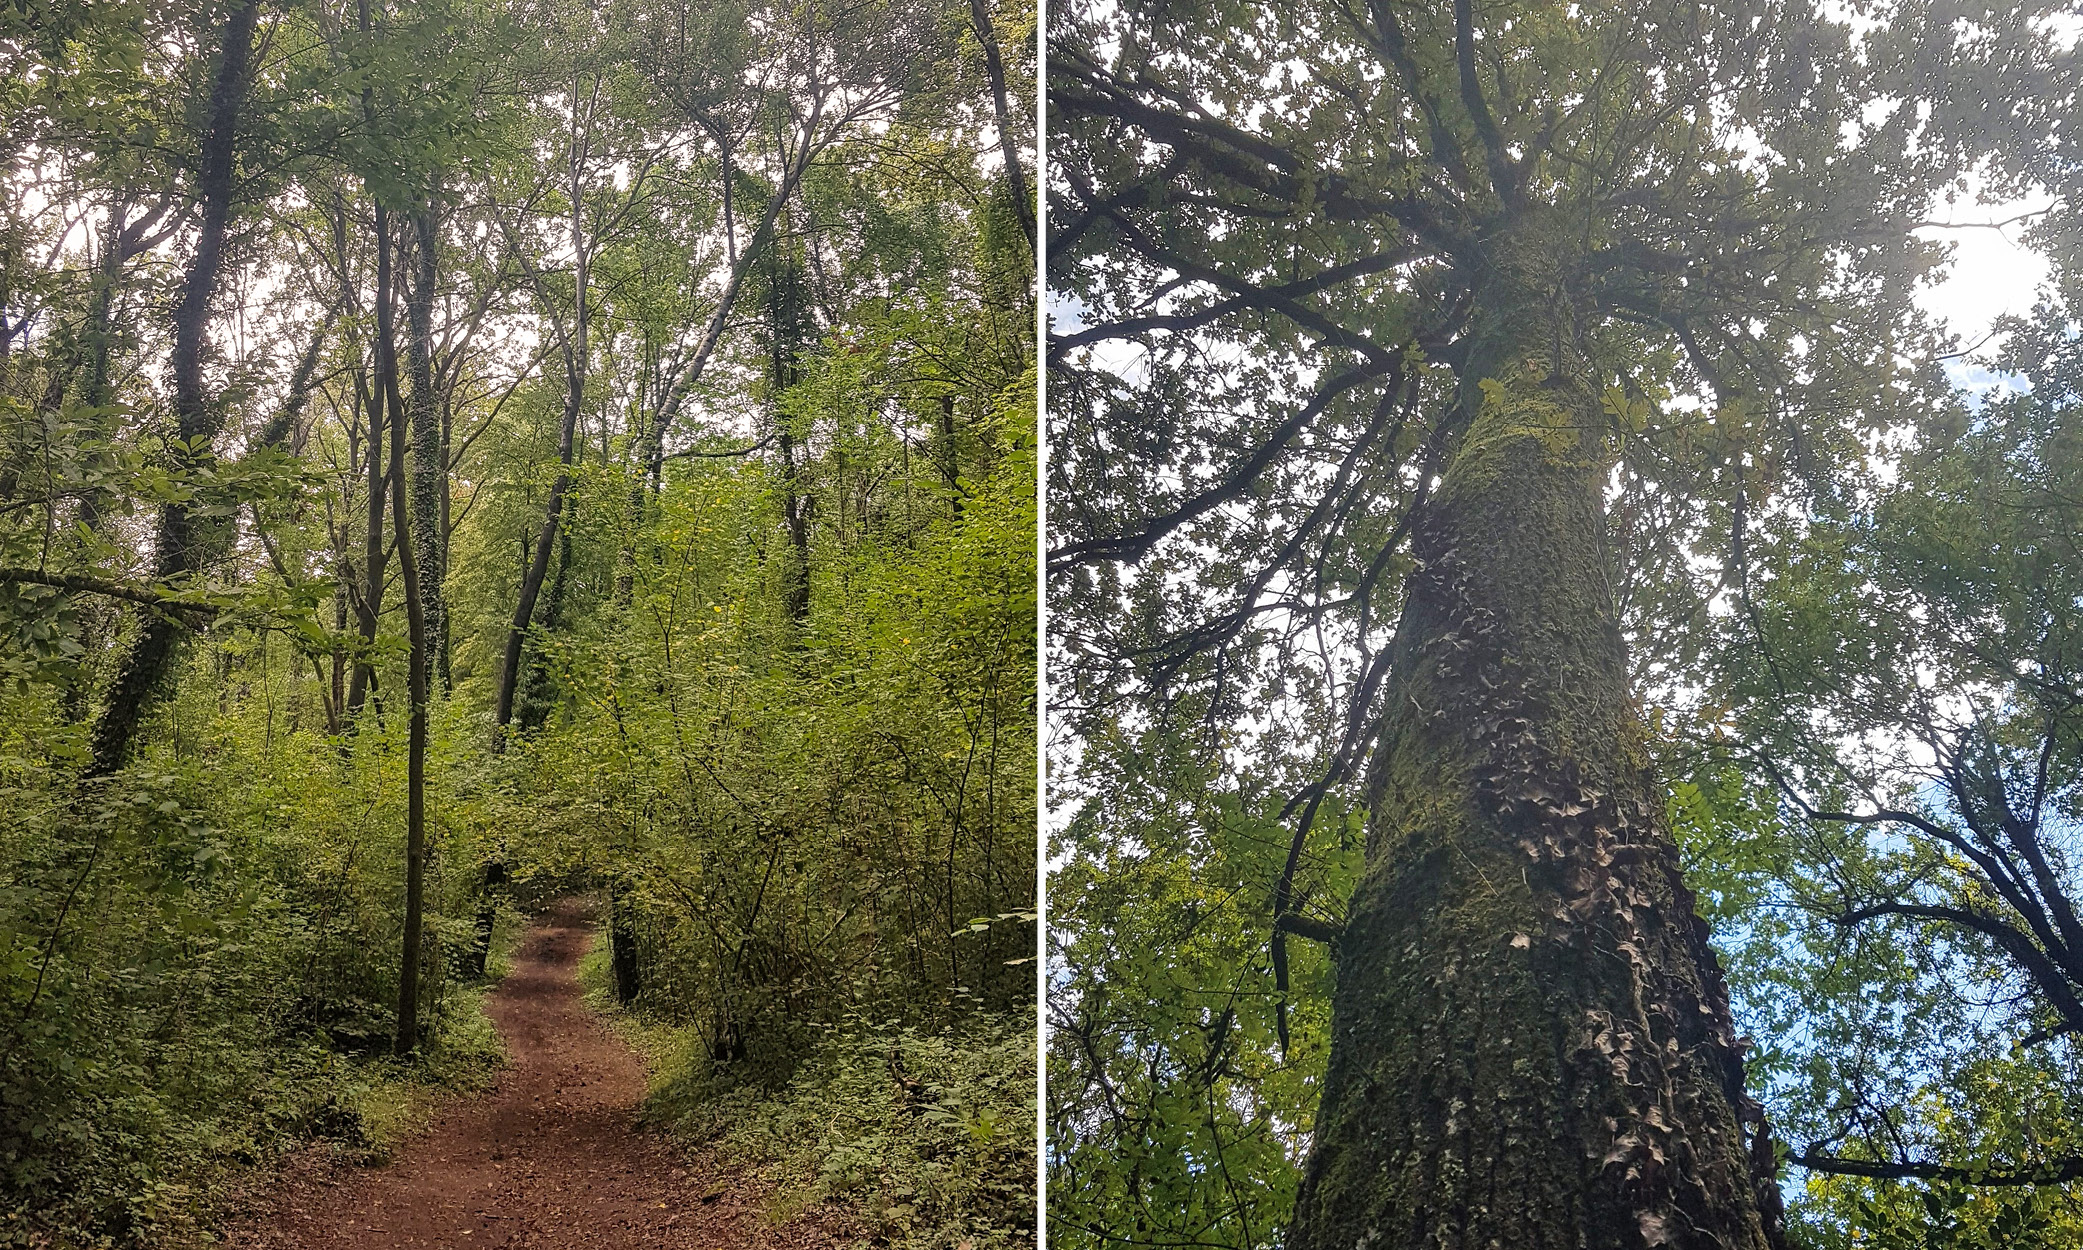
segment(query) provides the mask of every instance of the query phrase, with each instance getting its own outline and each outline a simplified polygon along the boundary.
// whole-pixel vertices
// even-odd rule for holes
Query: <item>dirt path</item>
[[[287,1174],[255,1226],[232,1235],[231,1244],[267,1250],[358,1250],[402,1246],[497,1247],[525,1250],[822,1246],[837,1244],[809,1219],[774,1228],[760,1215],[758,1183],[702,1171],[656,1135],[637,1131],[632,1118],[646,1087],[639,1058],[581,1007],[574,966],[591,940],[591,928],[578,904],[566,901],[536,919],[510,973],[487,1002],[513,1061],[490,1094],[453,1103],[379,1170],[319,1169],[315,1175]]]

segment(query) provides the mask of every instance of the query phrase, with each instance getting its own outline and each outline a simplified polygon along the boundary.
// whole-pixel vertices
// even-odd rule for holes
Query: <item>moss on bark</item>
[[[1767,1250],[1777,1243],[1777,1198],[1767,1169],[1753,1168],[1744,1122],[1762,1123],[1742,1088],[1742,1064],[1720,972],[1679,872],[1628,684],[1603,544],[1603,461],[1595,401],[1560,380],[1498,382],[1471,368],[1467,434],[1412,535],[1416,555],[1370,787],[1369,861],[1341,942],[1330,1063],[1315,1139],[1287,1244],[1293,1250],[1370,1247],[1688,1247]]]

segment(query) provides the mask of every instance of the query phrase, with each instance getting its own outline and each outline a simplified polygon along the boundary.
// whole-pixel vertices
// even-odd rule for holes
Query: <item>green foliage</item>
[[[19,1228],[53,1226],[127,1243],[167,1235],[204,1217],[215,1184],[314,1135],[360,1150],[381,1145],[383,1112],[419,1083],[469,1088],[500,1063],[499,1047],[470,992],[439,977],[429,989],[429,1045],[417,1065],[388,1061],[396,961],[369,958],[400,941],[394,901],[399,887],[394,761],[380,742],[344,762],[260,656],[230,643],[215,651],[248,679],[219,713],[209,678],[189,683],[172,711],[190,730],[129,773],[76,790],[77,731],[50,714],[50,691],[7,699],[0,787],[0,1065],[0,1204]]]
[[[2072,320],[2051,300],[2029,321],[2012,321],[2003,359],[2017,379],[1978,403],[1935,413],[1885,456],[1886,478],[1827,507],[1769,515],[1754,533],[1746,603],[1716,624],[1704,653],[1708,680],[1670,720],[1675,824],[1724,952],[1739,1007],[1761,1042],[1750,1065],[1783,1139],[1801,1153],[1939,1169],[1928,1181],[1897,1181],[1809,1172],[1793,1214],[1815,1246],[2061,1245],[2076,1235],[2076,1189],[2050,1173],[2083,1154],[2083,1096],[2063,1015],[2065,946],[2034,936],[2076,898],[2079,637],[2076,476],[2077,342]],[[1811,815],[1816,809],[1862,814],[1862,822]],[[1982,1185],[1996,1173],[2042,1183]]]
[[[1248,1012],[1263,1001],[1278,853],[1246,857],[1212,809],[1229,794],[1283,847],[1313,786],[1355,806],[1386,709],[1416,696],[1398,680],[1451,636],[1408,636],[1396,622],[1434,486],[1469,449],[1478,396],[1525,368],[1610,470],[1607,553],[1569,571],[1612,585],[1687,869],[1728,970],[1758,1089],[1784,1146],[1872,1162],[1938,1161],[1969,1173],[2069,1157],[2077,1104],[2071,1040],[2034,1035],[2064,1019],[2001,939],[1928,910],[2029,924],[1943,833],[1806,820],[1760,763],[1768,758],[1819,808],[1902,808],[1954,835],[2039,822],[2062,893],[2074,887],[2076,727],[2075,298],[2015,334],[2000,367],[2028,375],[2032,393],[1971,414],[1946,374],[1963,352],[1912,300],[1946,252],[1912,221],[1974,218],[1970,174],[2000,196],[2056,196],[2028,228],[2050,257],[2076,257],[2075,69],[2072,4],[1703,5],[1658,3],[1185,5],[1125,2],[1060,5],[1051,12],[1052,281],[1060,334],[1050,353],[1053,781],[1060,822],[1051,1062],[1052,1227],[1066,1243],[1279,1244],[1323,1066],[1310,1014],[1324,988],[1296,969],[1293,1041],[1285,1056]],[[2066,1193],[1985,1185],[1957,1204],[1943,1187],[1795,1174],[1802,1239],[1945,1245],[1949,1224],[2023,1242]],[[1296,1068],[1275,1105],[1284,1153],[1246,1132],[1260,1089],[1223,1084],[1280,1056]],[[1303,863],[1318,919],[1336,918],[1348,885],[1310,831]],[[2026,810],[2037,749],[2051,742],[2045,816]],[[1214,987],[1247,986],[1233,1026]]]
[[[719,1091],[701,1039],[683,1034],[658,1069],[646,1116],[726,1162],[752,1165],[777,1186],[772,1211],[777,1217],[814,1204],[836,1203],[852,1213],[872,1239],[907,1250],[932,1250],[967,1243],[977,1250],[1013,1250],[1034,1245],[1035,1151],[1034,1017],[1017,1014],[980,1016],[927,1028],[857,1017],[839,1023],[811,1049],[794,1078],[776,1092],[741,1085]]]
[[[1051,847],[1061,861],[1049,883],[1053,966],[1049,1102],[1052,1242],[1099,1245],[1111,1238],[1249,1246],[1269,1244],[1292,1206],[1328,1051],[1332,957],[1321,944],[1288,939],[1288,994],[1278,993],[1268,957],[1273,883],[1280,878],[1291,836],[1273,797],[1224,790],[1201,744],[1156,733],[1095,737],[1086,748],[1124,760],[1123,783],[1084,805]],[[1298,881],[1298,911],[1320,914],[1348,895],[1360,869],[1363,813],[1333,802],[1313,825]],[[1275,1013],[1284,1004],[1289,1034],[1283,1048]]]
[[[375,1154],[410,1124],[414,1089],[480,1080],[498,1049],[477,1005],[483,924],[510,934],[520,906],[573,890],[607,894],[641,1019],[685,1031],[717,1096],[770,1104],[773,1124],[806,1114],[825,1078],[870,1102],[870,1071],[830,1039],[843,1023],[955,1074],[956,1120],[861,1118],[921,1193],[908,1228],[1004,1241],[1033,1219],[1008,1195],[1033,1153],[1010,1125],[1033,1063],[1014,1041],[1035,981],[1033,260],[1004,186],[972,10],[955,4],[440,3],[261,5],[249,81],[235,84],[231,202],[203,328],[208,438],[174,439],[167,314],[200,264],[196,190],[230,9],[214,4],[0,7],[0,583],[0,1220],[79,1243],[143,1244],[203,1221],[224,1179],[312,1136]],[[432,413],[435,437],[408,445],[407,534],[447,627],[430,661],[420,1034],[398,1039],[405,927],[409,635],[399,551],[370,428],[390,367],[407,417]],[[148,651],[146,621],[174,622],[172,650],[148,664],[129,769],[88,778],[116,674]],[[520,572],[566,483],[541,594],[524,620],[513,724],[494,723]],[[182,563],[157,550],[176,514],[195,524]],[[1032,63],[1008,51],[1014,91]]]

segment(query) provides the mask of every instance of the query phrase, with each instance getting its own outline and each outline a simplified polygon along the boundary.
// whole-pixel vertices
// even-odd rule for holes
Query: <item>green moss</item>
[[[1412,576],[1370,794],[1369,867],[1351,903],[1341,944],[1331,1058],[1313,1152],[1288,1243],[1295,1250],[1382,1246],[1657,1246],[1683,1226],[1713,1230],[1701,1246],[1763,1248],[1743,1140],[1727,1089],[1736,1056],[1726,1005],[1675,878],[1674,855],[1642,756],[1605,567],[1595,422],[1572,420],[1568,389],[1483,383],[1480,409],[1413,537],[1421,568]]]

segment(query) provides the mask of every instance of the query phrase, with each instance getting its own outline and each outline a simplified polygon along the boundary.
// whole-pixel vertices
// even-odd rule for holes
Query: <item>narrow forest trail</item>
[[[524,939],[512,970],[486,1004],[512,1058],[491,1093],[455,1102],[379,1169],[332,1169],[318,1176],[287,1175],[253,1226],[230,1235],[231,1244],[258,1250],[362,1250],[400,1246],[493,1247],[532,1250],[770,1246],[811,1247],[837,1244],[812,1213],[777,1228],[760,1214],[764,1188],[751,1178],[702,1170],[660,1136],[638,1131],[633,1117],[647,1085],[639,1057],[582,1006],[574,969],[593,937],[581,903],[565,899],[537,918]]]

